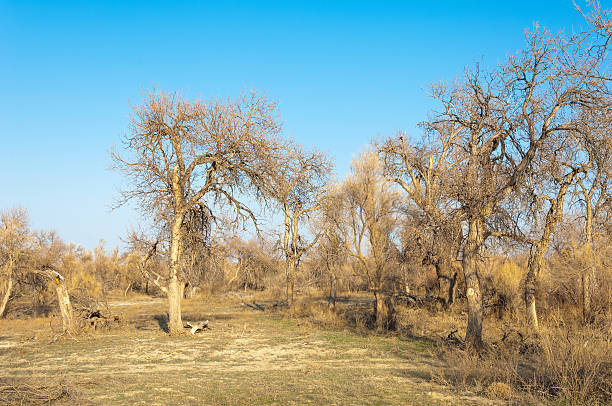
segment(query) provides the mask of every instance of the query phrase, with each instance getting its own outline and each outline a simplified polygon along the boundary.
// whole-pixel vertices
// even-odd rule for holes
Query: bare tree
[[[454,265],[460,251],[462,242],[461,213],[456,207],[447,187],[449,183],[449,177],[458,158],[449,155],[455,153],[454,146],[456,133],[450,127],[448,131],[436,132],[434,137],[427,137],[419,144],[414,144],[408,141],[405,134],[387,139],[377,147],[387,179],[399,185],[406,195],[424,215],[418,219],[422,232],[417,241],[423,255],[422,264],[435,266],[438,283],[438,299],[445,308],[453,303],[455,291],[457,274]],[[417,220],[412,216],[409,221]]]
[[[558,223],[563,218],[564,202],[569,190],[575,183],[578,174],[586,169],[582,166],[572,166],[573,162],[559,165],[554,157],[550,155],[546,157],[550,164],[540,166],[539,173],[545,172],[548,181],[539,180],[539,184],[529,192],[531,196],[530,203],[533,221],[531,234],[537,235],[528,240],[514,234],[514,239],[530,243],[531,247],[524,284],[524,296],[526,321],[531,333],[537,335],[539,326],[536,307],[536,289],[539,277],[544,264],[545,255],[547,251],[553,234]],[[531,179],[537,179],[538,173],[532,175]],[[538,221],[544,211],[542,222]],[[546,185],[543,189],[542,184]]]
[[[183,294],[186,266],[183,256],[187,224],[191,211],[203,203],[210,207],[224,204],[233,210],[233,226],[252,220],[256,224],[256,217],[244,200],[246,192],[254,192],[257,197],[274,172],[274,165],[282,155],[283,146],[278,138],[280,128],[275,105],[264,96],[252,92],[233,101],[189,101],[176,94],[167,94],[156,91],[145,94],[143,103],[135,108],[131,118],[129,131],[124,138],[125,154],[111,151],[115,169],[125,175],[131,184],[123,192],[120,204],[136,199],[144,211],[158,216],[169,239],[168,259],[169,265],[168,274],[164,276],[169,302],[169,330],[172,335],[182,333],[181,300]]]
[[[281,248],[285,261],[286,285],[286,298],[288,306],[292,306],[294,300],[295,276],[303,255],[314,246],[322,234],[316,230],[308,243],[305,232],[300,231],[300,226],[309,220],[314,212],[320,208],[324,194],[324,188],[327,182],[332,166],[330,161],[323,153],[306,151],[299,145],[292,145],[282,165],[277,166],[277,173],[270,184],[270,194],[278,203],[282,212],[284,223]]]
[[[44,265],[34,272],[44,276],[49,279],[54,281],[60,312],[62,318],[63,334],[75,335],[77,332],[77,327],[72,304],[64,276],[60,274],[56,268],[50,265]]]
[[[375,298],[375,312],[377,326],[382,329],[393,328],[394,320],[394,308],[391,295],[393,283],[392,273],[395,268],[396,249],[393,242],[393,236],[395,229],[399,196],[390,183],[383,177],[382,166],[376,154],[367,150],[352,162],[351,170],[340,191],[343,197],[342,209],[345,214],[339,226],[342,232],[347,253],[356,261],[356,266],[362,271]]]
[[[339,270],[347,261],[347,254],[343,230],[337,226],[342,223],[343,216],[345,215],[342,201],[343,197],[342,193],[338,193],[339,187],[336,183],[328,183],[325,195],[322,201],[322,206],[318,216],[316,226],[320,231],[321,235],[316,248],[316,255],[319,265],[323,267],[327,276],[329,281],[328,302],[329,307],[334,308],[336,304],[338,277]]]
[[[612,129],[612,113],[608,110],[601,114],[587,114],[583,127],[581,125],[583,149],[588,159],[587,169],[577,180],[578,186],[577,190],[578,200],[584,209],[583,241],[587,255],[592,256],[597,236],[605,235],[604,225],[606,220],[603,216],[612,206],[612,140],[610,136]],[[596,279],[595,266],[590,266],[588,270],[582,272],[582,297],[583,317],[585,321],[589,320],[591,315],[591,293]]]
[[[480,279],[481,258],[488,238],[499,233],[497,229],[500,207],[512,193],[521,187],[532,172],[534,160],[547,140],[561,135],[575,128],[578,114],[585,106],[600,110],[606,105],[607,83],[601,72],[603,57],[600,52],[537,29],[527,34],[527,48],[490,72],[483,72],[478,68],[467,71],[463,80],[451,86],[441,85],[433,88],[433,96],[442,106],[425,125],[430,132],[437,133],[441,139],[452,137],[452,152],[446,156],[453,159],[452,178],[447,187],[466,230],[462,259],[468,305],[468,321],[466,340],[468,346],[477,349],[482,347],[482,332],[483,312]]]
[[[29,229],[27,210],[17,207],[0,213],[0,283],[4,281],[4,292],[0,304],[0,317],[4,316],[7,305],[11,297],[16,280],[16,273],[25,266],[29,256],[33,241],[33,237]]]

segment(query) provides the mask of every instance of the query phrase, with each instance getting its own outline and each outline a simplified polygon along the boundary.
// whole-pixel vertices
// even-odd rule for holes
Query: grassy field
[[[444,367],[432,353],[430,343],[393,336],[382,336],[345,330],[330,330],[314,327],[303,320],[283,318],[280,313],[258,311],[242,305],[240,300],[228,298],[186,300],[184,307],[184,320],[210,319],[210,329],[193,336],[169,337],[164,331],[165,304],[163,300],[143,297],[117,298],[110,302],[112,311],[123,316],[124,326],[104,331],[92,331],[76,339],[62,338],[54,342],[48,319],[22,320],[0,320],[0,373],[3,378],[36,383],[63,379],[79,396],[62,402],[72,404],[194,405],[311,404],[362,405],[414,405],[497,404],[493,401],[467,393],[459,394],[431,381]]]

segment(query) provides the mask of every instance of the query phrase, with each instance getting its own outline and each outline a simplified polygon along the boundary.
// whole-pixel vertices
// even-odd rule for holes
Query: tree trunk
[[[127,294],[130,290],[132,286],[132,283],[130,282],[124,292],[124,297],[128,295]]]
[[[528,328],[530,329],[530,333],[536,335],[538,334],[539,326],[536,307],[536,299],[535,295],[536,291],[537,283],[544,259],[544,253],[548,247],[549,235],[546,235],[546,229],[550,227],[545,227],[544,235],[541,241],[536,245],[535,252],[530,257],[528,263],[528,271],[525,279],[524,290],[525,314]]]
[[[177,214],[172,225],[171,232],[170,261],[170,278],[167,291],[169,308],[168,311],[168,328],[170,335],[178,335],[182,333],[184,329],[181,314],[181,301],[183,294],[184,285],[180,280],[180,259],[182,244],[182,224],[184,215]]]
[[[450,280],[448,296],[448,307],[452,306],[454,302],[456,294],[457,286],[457,280],[458,272],[455,270],[453,270],[452,276]]]
[[[585,245],[584,251],[590,264],[589,269],[584,270],[581,278],[582,292],[582,314],[584,323],[588,323],[591,321],[592,307],[591,293],[595,275],[595,268],[593,264],[593,214],[593,210],[591,202],[591,198],[590,196],[586,199],[587,205],[585,227],[584,233]]]
[[[385,293],[381,292],[375,292],[375,309],[376,325],[379,330],[391,330],[395,329],[395,311],[391,297]]]
[[[455,290],[457,273],[453,270],[450,261],[442,260],[436,265],[436,269],[439,287],[438,295],[438,299],[442,304],[446,310],[453,303]]]
[[[591,293],[591,289],[590,289],[592,281],[591,280],[590,269],[584,270],[581,279],[582,289],[582,309],[583,321],[585,324],[591,322],[592,306]]]
[[[55,278],[56,286],[56,290],[58,298],[59,306],[63,324],[63,331],[72,334],[76,334],[76,326],[75,326],[73,310],[66,285],[65,284],[65,279],[58,273],[56,273]]]
[[[168,327],[170,335],[181,335],[184,329],[181,314],[181,300],[183,295],[182,288],[183,284],[179,282],[178,278],[175,274],[170,280],[168,287],[168,301],[169,305],[168,318]]]
[[[286,294],[287,304],[290,309],[294,303],[294,290],[295,280],[294,282],[295,274],[295,262],[293,258],[289,256],[286,261]]]
[[[483,241],[483,233],[482,226],[479,220],[470,220],[468,234],[463,255],[463,269],[466,285],[466,292],[468,308],[468,322],[465,341],[468,347],[477,351],[483,349],[482,332],[483,317],[482,300],[480,289],[479,270],[481,261],[480,258],[480,251]]]
[[[7,304],[10,298],[11,292],[12,294],[13,282],[12,275],[11,276],[10,274],[7,282],[5,294],[1,304],[0,305],[0,318],[3,317],[6,309]]]
[[[331,308],[335,308],[336,302],[336,278],[335,276],[332,272],[330,275],[330,287],[328,301],[328,306]]]
[[[536,307],[536,299],[535,295],[537,283],[544,263],[544,257],[549,245],[550,239],[557,223],[561,217],[564,203],[564,199],[568,189],[572,183],[576,173],[574,170],[563,181],[557,193],[556,199],[552,202],[546,216],[545,223],[541,238],[535,245],[535,250],[530,256],[528,266],[528,271],[525,281],[525,286],[524,297],[526,309],[526,316],[527,324],[534,335],[538,335],[538,327],[539,329]]]
[[[528,327],[534,335],[537,335],[539,327],[537,314],[536,309],[535,290],[536,292],[536,278],[533,270],[530,266],[526,276],[525,282],[525,286],[524,297],[526,312],[526,319]]]

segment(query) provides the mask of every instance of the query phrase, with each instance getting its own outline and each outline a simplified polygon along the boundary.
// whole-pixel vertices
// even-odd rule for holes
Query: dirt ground
[[[299,319],[288,319],[276,312],[260,311],[243,305],[239,299],[226,297],[185,300],[184,320],[210,320],[210,329],[197,334],[170,338],[165,332],[165,300],[135,296],[126,298],[118,297],[109,302],[111,310],[123,318],[123,326],[108,330],[91,331],[74,339],[62,338],[54,342],[49,319],[0,320],[0,377],[36,382],[60,378],[74,388],[79,397],[64,402],[103,405],[260,405],[314,404],[337,405],[490,405],[496,402],[467,393],[459,394],[432,381],[444,366],[431,353],[431,345],[424,341],[318,328]]]

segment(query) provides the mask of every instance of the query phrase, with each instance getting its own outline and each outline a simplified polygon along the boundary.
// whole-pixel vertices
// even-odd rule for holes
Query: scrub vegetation
[[[235,99],[186,99],[179,93],[152,89],[134,109],[121,146],[110,151],[114,169],[127,180],[115,205],[137,204],[147,222],[124,236],[125,250],[107,250],[103,243],[92,251],[62,241],[54,232],[30,230],[27,211],[17,207],[0,212],[0,402],[10,404],[502,404],[610,404],[612,400],[612,109],[610,89],[611,12],[592,1],[582,12],[590,30],[572,35],[556,34],[537,26],[525,32],[525,46],[495,66],[471,65],[456,80],[434,84],[428,90],[436,106],[420,125],[421,135],[399,134],[375,139],[356,157],[344,179],[334,177],[332,158],[284,136],[277,104],[262,92],[246,92]]]

